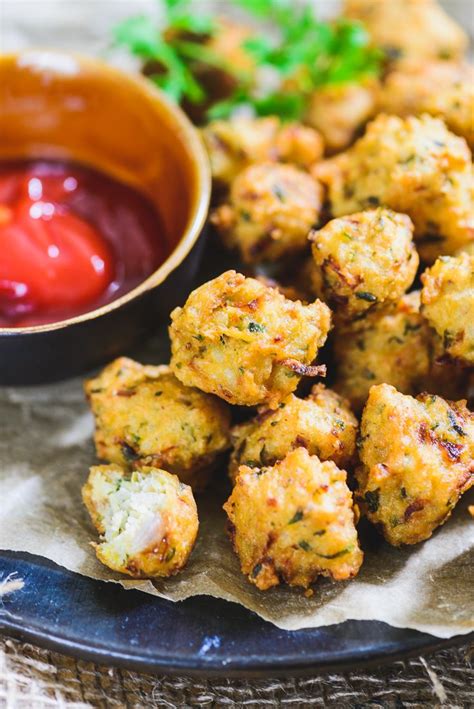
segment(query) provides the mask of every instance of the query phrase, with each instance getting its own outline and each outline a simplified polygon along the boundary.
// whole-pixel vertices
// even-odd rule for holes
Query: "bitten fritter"
[[[129,472],[116,465],[92,466],[87,481],[82,490],[83,501],[101,538],[101,542],[95,546],[97,558],[111,569],[136,578],[153,577],[167,577],[178,573],[185,565],[194,545],[199,525],[197,511],[191,488],[180,482],[177,477],[157,468],[144,468],[138,471]]]
[[[349,150],[314,167],[312,173],[328,186],[331,209],[334,216],[341,216],[382,204],[398,212],[406,213],[414,223],[416,244],[422,259],[432,263],[439,254],[451,254],[474,239],[474,216],[472,207],[474,194],[471,154],[465,140],[449,132],[441,120],[428,116],[402,118],[380,114],[367,128],[365,135]]]
[[[398,300],[411,285],[416,275],[419,259],[412,240],[413,225],[409,217],[384,208],[380,208],[334,219],[318,231],[314,231],[310,236],[314,261],[321,274],[320,280],[322,288],[320,295],[341,318],[349,320],[362,315],[375,307]]]
[[[97,377],[86,382],[85,389],[96,421],[95,442],[98,457],[109,462],[125,466],[151,465],[165,468],[196,489],[201,489],[207,480],[212,464],[218,455],[229,446],[230,413],[222,401],[195,389],[184,386],[173,374],[168,366],[145,366],[127,358],[122,357],[109,364]]]
[[[285,581],[289,585],[307,588],[319,575],[328,576],[335,580],[344,580],[354,577],[362,564],[363,554],[359,546],[351,492],[346,483],[346,472],[340,469],[331,461],[322,462],[315,456],[310,456],[306,448],[298,448],[273,467],[266,467],[258,469],[241,466],[232,494],[224,506],[230,522],[230,530],[234,548],[240,560],[242,572],[262,591]]]
[[[386,77],[378,98],[378,107],[380,111],[400,116],[416,115],[425,113],[442,118],[451,132],[465,138],[470,147],[474,149],[474,74],[473,67],[466,63],[439,61],[413,61],[403,63]]]
[[[228,248],[238,248],[244,263],[255,263],[266,260],[272,261],[305,250],[308,232],[318,221],[322,204],[322,186],[308,174],[291,165],[285,165],[274,163],[264,163],[249,166],[234,180],[230,193],[229,202],[218,207],[211,216],[211,220],[216,226]]]
[[[210,159],[213,179],[229,186],[240,172],[250,165],[261,162],[285,162],[293,164],[303,169],[308,168],[322,157],[324,145],[321,136],[313,129],[298,123],[282,125],[277,117],[255,118],[238,117],[231,120],[213,120],[201,131]]]
[[[429,374],[431,366],[431,341],[430,328],[420,313],[420,292],[414,292],[403,297],[396,305],[369,313],[366,317],[336,329],[334,339],[334,357],[336,368],[335,389],[350,401],[356,410],[360,411],[367,399],[370,389],[373,385],[385,383],[393,385],[400,391],[407,394],[417,393],[420,389],[420,385]]]
[[[362,467],[355,472],[360,487],[357,494],[370,521],[380,526],[387,541],[393,545],[414,544],[429,538],[435,529],[446,521],[462,494],[474,484],[474,416],[466,407],[466,401],[449,402],[436,395],[422,394],[415,399],[400,393],[392,386],[384,384],[372,387],[362,418],[359,453]]]
[[[468,48],[468,37],[456,21],[451,18],[435,0],[344,0],[344,15],[362,21],[374,44],[384,50],[392,60],[411,58],[432,59],[430,58],[448,59],[460,57]]]
[[[184,306],[173,311],[170,332],[172,351],[171,367],[176,376],[185,384],[219,396],[232,404],[243,405],[269,404],[272,408],[294,390],[303,375],[315,376],[321,373],[321,368],[312,366],[319,349],[325,342],[330,326],[330,309],[320,301],[307,305],[287,299],[275,289],[267,287],[255,279],[247,278],[233,271],[228,271],[192,292]]]
[[[353,462],[358,423],[345,400],[322,384],[318,384],[313,387],[309,396],[305,399],[301,399],[291,394],[279,404],[279,408],[275,410],[262,407],[255,418],[234,427],[232,431],[232,443],[233,449],[229,466],[229,475],[234,482],[240,465],[251,467],[271,466],[285,457],[288,452],[299,447],[305,447],[311,455],[316,455],[321,460],[332,460],[340,467],[344,468]]]
[[[377,83],[373,80],[360,83],[348,83],[341,85],[330,86],[319,89],[311,95],[305,119],[309,125],[321,133],[328,152],[333,153],[347,148],[356,137],[358,132],[375,113],[376,105],[376,91]]]
[[[422,276],[423,288],[421,294],[422,312],[424,316],[442,339],[444,351],[451,357],[464,362],[470,365],[474,365],[474,255],[462,254],[457,257],[440,257],[431,268],[425,271]]]

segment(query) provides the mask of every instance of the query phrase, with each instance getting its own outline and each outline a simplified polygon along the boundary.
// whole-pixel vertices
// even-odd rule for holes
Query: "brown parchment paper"
[[[399,627],[409,627],[445,637],[474,630],[474,524],[466,508],[474,502],[473,492],[465,495],[451,519],[426,542],[407,550],[393,549],[376,534],[364,534],[365,561],[358,577],[350,582],[336,583],[323,579],[315,584],[313,598],[305,598],[301,591],[281,587],[262,593],[252,586],[242,574],[224,531],[225,517],[221,507],[227,493],[225,470],[219,470],[213,488],[198,498],[200,529],[198,541],[186,569],[176,577],[163,581],[135,581],[112,572],[98,562],[89,541],[98,539],[82,504],[80,491],[90,466],[96,462],[92,441],[93,421],[84,400],[81,380],[28,389],[0,389],[0,548],[44,556],[72,571],[97,579],[118,583],[127,589],[136,589],[175,601],[201,594],[210,595],[239,603],[280,627],[289,630],[327,625],[350,619],[377,619]],[[167,358],[166,335],[138,355],[145,362],[164,362]]]

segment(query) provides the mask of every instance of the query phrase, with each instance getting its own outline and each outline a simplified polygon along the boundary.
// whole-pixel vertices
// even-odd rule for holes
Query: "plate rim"
[[[123,669],[158,676],[189,677],[200,677],[206,679],[231,678],[238,679],[295,677],[313,675],[330,672],[344,672],[365,668],[375,668],[422,655],[430,655],[440,650],[460,646],[474,638],[474,634],[459,635],[446,639],[429,636],[433,641],[410,649],[384,653],[361,659],[350,658],[341,660],[315,663],[309,656],[306,661],[282,664],[270,663],[255,664],[249,667],[230,662],[224,666],[220,663],[209,662],[198,666],[190,661],[170,665],[168,660],[163,658],[146,659],[137,655],[128,655],[123,652],[97,648],[74,641],[63,639],[56,635],[23,627],[19,624],[0,620],[0,634],[55,652],[80,660],[103,666]],[[359,621],[368,624],[375,621]]]
[[[160,655],[155,651],[153,655],[147,655],[138,648],[136,652],[112,649],[102,642],[80,641],[58,631],[53,632],[41,626],[39,613],[37,623],[26,622],[17,614],[12,614],[5,607],[0,610],[0,634],[18,639],[84,661],[155,675],[184,676],[207,678],[270,678],[307,675],[335,671],[340,672],[365,667],[375,667],[422,654],[430,654],[439,650],[464,644],[474,640],[474,632],[447,638],[442,638],[410,629],[404,629],[410,636],[410,647],[396,650],[389,646],[384,650],[376,649],[367,651],[364,657],[351,655],[345,657],[322,659],[309,652],[292,659],[286,658],[280,663],[273,658],[256,660],[252,657],[252,664],[243,662],[242,657],[230,660],[224,664],[221,660],[192,655],[185,659],[176,658],[172,665],[169,656]],[[26,553],[1,550],[0,560],[14,557],[31,567],[40,566],[42,561],[54,565],[60,573],[95,583],[101,583],[77,573],[70,571],[46,558]],[[369,625],[375,623],[392,627],[378,621],[361,621],[355,622]],[[172,601],[160,598],[161,603],[175,605]],[[326,630],[341,624],[325,626]]]

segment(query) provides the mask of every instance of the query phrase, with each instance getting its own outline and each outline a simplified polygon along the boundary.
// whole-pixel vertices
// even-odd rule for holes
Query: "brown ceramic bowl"
[[[27,328],[0,328],[0,385],[38,384],[79,374],[124,352],[167,318],[172,307],[184,299],[198,264],[200,248],[195,248],[204,227],[209,204],[211,180],[207,157],[197,133],[180,109],[173,105],[145,79],[119,71],[98,60],[56,51],[26,51],[0,57],[0,160],[43,158],[70,159],[98,169],[143,192],[158,208],[171,243],[170,255],[158,269],[141,284],[112,303],[68,320]]]

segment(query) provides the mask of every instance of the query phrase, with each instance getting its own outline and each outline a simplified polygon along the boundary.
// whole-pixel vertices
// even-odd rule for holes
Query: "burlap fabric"
[[[306,678],[278,680],[242,680],[153,677],[84,662],[5,638],[0,644],[0,707],[8,709],[42,709],[48,707],[75,709],[90,707],[107,708],[170,707],[318,707],[343,709],[348,708],[383,707],[389,709],[428,707],[448,707],[467,709],[474,706],[474,645],[439,652],[431,656],[397,662],[374,670],[356,670],[345,673],[334,673]]]

